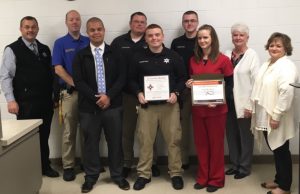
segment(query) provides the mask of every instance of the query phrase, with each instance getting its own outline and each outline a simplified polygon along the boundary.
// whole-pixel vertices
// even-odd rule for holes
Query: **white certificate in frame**
[[[225,97],[224,84],[224,80],[194,80],[192,86],[192,104],[195,105],[199,105],[218,104],[223,104],[226,102]]]
[[[144,90],[145,100],[150,101],[166,100],[169,99],[170,94],[169,91],[169,76],[167,75],[160,75],[158,76],[144,76]]]

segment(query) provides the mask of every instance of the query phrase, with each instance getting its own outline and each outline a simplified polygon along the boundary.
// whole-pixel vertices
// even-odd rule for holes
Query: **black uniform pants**
[[[39,126],[40,149],[41,157],[42,171],[44,171],[50,168],[49,153],[49,147],[48,142],[50,131],[53,113],[53,107],[52,102],[47,101],[37,102],[39,101],[31,102],[27,101],[25,102],[18,102],[19,108],[19,115],[18,113],[17,118],[18,120],[31,119],[42,119],[43,121],[42,125]]]

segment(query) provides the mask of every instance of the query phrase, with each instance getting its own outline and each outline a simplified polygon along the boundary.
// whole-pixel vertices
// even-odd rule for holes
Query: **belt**
[[[67,90],[68,95],[69,94],[72,94],[74,90],[75,92],[76,90],[76,88],[72,86],[68,85],[62,85],[60,86],[61,90]]]
[[[157,101],[151,101],[147,103],[150,105],[158,105],[165,104],[168,102],[165,100],[161,100]]]
[[[164,101],[151,101],[146,104],[141,104],[141,108],[147,108],[149,106],[156,105],[160,105],[167,104],[167,101],[163,100]]]

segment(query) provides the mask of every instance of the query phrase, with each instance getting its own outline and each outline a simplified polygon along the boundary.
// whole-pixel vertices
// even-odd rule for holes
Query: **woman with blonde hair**
[[[234,179],[241,179],[251,174],[253,150],[253,136],[250,130],[251,120],[251,114],[246,114],[245,109],[250,102],[250,98],[252,89],[260,64],[258,56],[255,50],[247,46],[249,35],[249,29],[247,25],[240,23],[236,23],[231,28],[232,42],[234,46],[232,50],[225,52],[226,55],[231,58],[231,61],[234,67],[234,79],[233,98],[228,98],[227,101],[228,108],[226,132],[227,140],[229,151],[229,155],[231,166],[225,173],[227,175],[234,175]]]

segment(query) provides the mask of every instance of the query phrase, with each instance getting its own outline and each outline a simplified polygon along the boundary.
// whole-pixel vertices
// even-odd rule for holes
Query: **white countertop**
[[[14,142],[23,136],[30,132],[37,127],[42,124],[42,119],[31,119],[27,120],[2,120],[2,136],[3,136],[0,140],[2,144],[2,146],[7,146]]]

